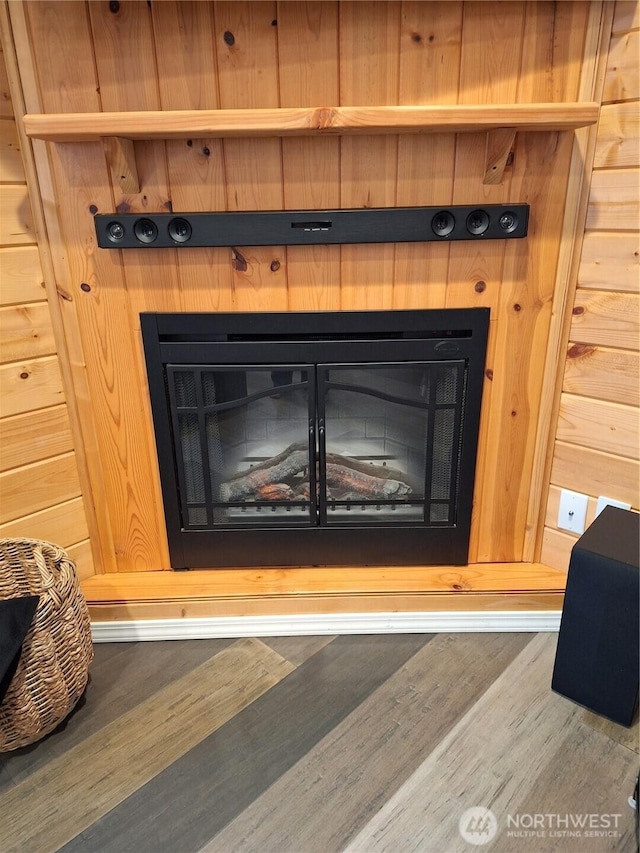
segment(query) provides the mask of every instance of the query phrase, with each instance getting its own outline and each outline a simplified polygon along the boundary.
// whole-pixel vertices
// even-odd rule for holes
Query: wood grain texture
[[[640,466],[637,461],[557,441],[555,447],[552,470],[551,482],[558,485],[570,484],[573,490],[589,494],[609,496],[630,503],[633,508],[638,508],[640,491]]]
[[[0,304],[4,305],[17,304],[25,304],[42,300],[45,294],[44,285],[37,247],[33,246],[26,246],[22,247],[11,247],[0,249],[0,269],[2,273],[2,286],[0,290]]]
[[[0,474],[0,491],[2,498],[0,509],[0,522],[4,523],[52,506],[78,496],[80,491],[75,460],[75,454],[71,452],[45,460],[10,470]]]
[[[608,230],[630,230],[636,228],[640,217],[640,203],[638,199],[637,187],[640,179],[640,169],[608,169],[598,170],[593,173],[586,226],[589,229]]]
[[[580,288],[592,288],[606,290],[640,292],[640,234],[622,231],[617,233],[593,231],[585,232],[578,281]]]
[[[640,166],[640,105],[636,101],[630,102],[611,104],[602,107],[598,129],[598,133],[594,164],[594,168],[618,168]]]
[[[557,433],[557,439],[569,443],[636,460],[640,458],[639,427],[639,412],[637,407],[618,403],[596,400],[564,392],[562,396]]]
[[[10,777],[13,785],[24,781],[32,774],[44,768],[51,761],[59,758],[72,749],[131,712],[138,706],[152,701],[155,695],[162,700],[163,694],[175,682],[187,676],[233,644],[234,640],[212,639],[195,642],[181,641],[163,641],[151,643],[95,644],[91,675],[84,698],[77,710],[66,724],[57,729],[55,736],[41,743],[37,749],[22,749],[7,756],[5,768],[0,767],[0,777],[6,788]],[[135,725],[137,717],[128,718]],[[140,672],[145,672],[145,678],[140,678]],[[7,769],[6,776],[1,773],[2,769]]]
[[[54,355],[44,358],[31,360],[0,366],[0,411],[3,418],[20,413],[29,412],[64,402],[64,396],[58,360]]]
[[[505,831],[506,815],[526,811],[525,804],[538,803],[544,795],[537,781],[544,778],[556,793],[555,800],[577,771],[575,765],[562,759],[568,742],[575,736],[580,740],[579,709],[565,699],[549,692],[549,680],[555,649],[555,636],[538,635],[492,685],[470,711],[448,733],[409,779],[345,849],[351,851],[401,850],[414,851],[427,849],[461,851],[469,848],[458,832],[458,821],[465,809],[480,803],[488,803],[500,822],[500,831],[491,849],[511,851],[517,843]],[[633,753],[622,749],[616,756],[615,766],[620,775],[618,783],[632,787],[635,770]],[[619,813],[618,785],[614,784],[605,791],[598,786],[598,794],[591,788],[589,799],[599,795],[602,812]],[[561,850],[584,850],[584,839],[573,849],[565,838]],[[625,814],[624,832],[630,833],[633,819]],[[534,717],[535,724],[522,729],[523,721]],[[527,766],[526,777],[515,769]],[[580,809],[583,804],[578,798],[573,808]],[[552,801],[545,798],[549,811],[553,810]],[[526,671],[526,680],[518,675]],[[553,783],[548,775],[555,772]],[[604,751],[612,748],[605,742]]]
[[[617,0],[615,8],[615,13],[613,23],[613,33],[618,34],[632,29],[636,29],[640,27],[640,7],[636,0]]]
[[[257,640],[240,640],[232,646],[156,694],[26,779],[0,797],[3,813],[8,816],[3,832],[3,845],[7,851],[24,849],[24,844],[57,848],[82,831],[174,761],[178,757],[222,726],[242,708],[250,704],[294,668]],[[65,818],[54,823],[46,820],[54,801]],[[78,766],[86,767],[82,774],[77,773]],[[137,732],[135,739],[131,740],[131,729]],[[32,807],[24,808],[30,799]]]
[[[640,296],[635,294],[578,289],[574,306],[570,335],[572,341],[587,344],[593,344],[637,351],[640,347]]]
[[[19,537],[36,538],[54,542],[64,548],[75,544],[88,538],[88,528],[82,498],[78,497],[27,515],[13,521],[0,525],[0,537]]]
[[[620,101],[640,98],[640,80],[638,74],[638,57],[640,53],[640,32],[636,30],[621,34],[612,38],[609,53],[608,63],[603,98],[604,102]]]
[[[0,247],[35,243],[36,240],[30,204],[26,187],[21,184],[9,184],[2,187],[2,205],[0,209]]]
[[[597,123],[598,105],[592,102],[569,104],[542,103],[517,105],[497,102],[492,108],[470,106],[466,107],[419,105],[400,109],[388,105],[382,100],[361,105],[323,106],[317,109],[299,108],[224,108],[214,111],[172,110],[168,114],[155,110],[115,110],[103,113],[29,114],[25,116],[25,129],[29,137],[55,142],[97,141],[105,136],[117,136],[135,140],[156,139],[186,139],[196,137],[281,137],[293,135],[370,135],[408,133],[474,132],[510,126],[529,132],[546,132],[550,130],[569,130]],[[249,75],[251,89],[255,89],[255,80]]]
[[[480,697],[491,683],[531,639],[528,635],[489,635],[483,638],[487,654],[479,667],[476,653],[477,639],[474,635],[437,636],[415,655],[313,749],[202,849],[202,853],[225,853],[230,850],[263,851],[290,850],[293,842],[298,850],[313,851],[343,850],[384,801],[389,799]]]
[[[0,472],[72,450],[73,446],[68,414],[66,407],[63,404],[31,413],[26,413],[0,419]]]
[[[18,136],[15,121],[11,120],[4,120],[0,122],[0,183],[21,183],[25,180]]]
[[[71,546],[67,546],[66,551],[68,555],[74,564],[77,577],[81,580],[94,576],[95,572],[92,545],[88,538]]]
[[[46,302],[0,308],[0,361],[5,363],[22,359],[50,355],[56,353],[56,348],[48,305]]]
[[[418,636],[398,635],[383,637],[341,637],[323,648],[280,683],[278,691],[270,690],[199,744],[198,750],[187,753],[64,848],[67,853],[76,850],[114,851],[129,847],[165,845],[183,852],[196,851],[300,759],[431,639]],[[169,791],[172,802],[172,810],[166,810]],[[251,743],[260,743],[256,750]]]
[[[629,351],[591,345],[569,344],[562,388],[567,392],[606,401],[636,406],[640,406],[640,389],[636,378],[640,375],[640,354]]]

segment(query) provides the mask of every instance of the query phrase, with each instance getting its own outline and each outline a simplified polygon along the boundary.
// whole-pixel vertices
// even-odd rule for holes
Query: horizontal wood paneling
[[[631,32],[621,34],[612,38],[611,43],[603,97],[603,102],[620,101],[640,98],[640,77],[638,73],[638,57],[640,53],[640,33],[635,30]]]
[[[628,458],[621,457],[579,446],[557,441],[555,447],[551,478],[553,484],[563,486],[588,495],[603,495],[630,503],[633,508],[639,508],[640,494],[640,463]]]
[[[24,181],[24,172],[19,145],[18,136],[15,121],[9,120],[2,120],[0,123],[0,183],[18,183]]]
[[[2,499],[0,510],[0,523],[14,520],[39,510],[44,509],[78,496],[80,492],[75,457],[75,453],[68,453],[57,457],[18,468],[0,474],[0,492]]]
[[[65,549],[71,559],[75,564],[77,576],[81,581],[94,576],[94,564],[91,545],[89,538],[85,540]]]
[[[0,414],[5,417],[23,412],[28,412],[64,402],[64,394],[58,360],[55,355],[44,358],[13,363],[8,365],[0,365]]]
[[[56,543],[64,548],[84,541],[88,536],[88,531],[82,496],[70,500],[0,525],[0,537],[18,537],[37,538]]]
[[[627,456],[636,460],[640,459],[640,447],[638,443],[638,429],[640,413],[637,407],[601,401],[565,393],[562,396],[557,432],[557,439],[566,442],[602,451],[619,456]]]
[[[579,537],[550,527],[545,527],[543,535],[541,558],[544,560],[545,564],[557,569],[566,572],[568,568],[572,549]]]
[[[589,231],[585,233],[577,285],[582,288],[592,288],[606,290],[640,292],[640,234],[636,232],[620,232],[616,233],[593,231]]]
[[[613,22],[612,31],[614,35],[634,29],[640,28],[640,4],[635,0],[617,0]]]
[[[0,362],[7,362],[27,358],[50,355],[56,352],[56,348],[48,303],[36,303],[0,308]]]
[[[640,202],[638,196],[638,187],[640,180],[640,169],[609,170],[604,168],[593,173],[586,225],[587,229],[616,230],[629,230],[636,229],[640,220]]]
[[[53,407],[0,419],[0,471],[3,471],[67,452],[73,449],[72,435],[66,405],[59,405]]]
[[[567,392],[597,399],[636,406],[640,406],[640,355],[636,352],[577,343],[569,345],[564,377],[563,388]]]
[[[640,345],[640,296],[634,294],[578,289],[574,307],[570,335],[572,341],[589,344],[598,344],[611,347],[631,349],[637,351]]]
[[[594,163],[595,168],[616,168],[640,166],[640,103],[636,101],[629,102],[606,105],[602,107]]]
[[[44,285],[37,246],[25,246],[23,247],[12,247],[0,249],[0,269],[2,273],[2,285],[0,289],[0,305],[23,304],[42,300],[45,294]]]
[[[36,241],[31,210],[26,186],[9,184],[2,187],[2,204],[0,208],[0,247],[32,243]]]

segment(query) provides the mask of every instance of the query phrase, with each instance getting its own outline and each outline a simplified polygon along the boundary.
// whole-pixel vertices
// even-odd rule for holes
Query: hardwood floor
[[[0,756],[0,852],[30,853],[64,850],[127,853],[236,853],[328,853],[335,851],[451,853],[479,849],[512,853],[635,851],[634,813],[628,805],[638,767],[638,723],[629,731],[590,713],[549,690],[557,636],[500,633],[273,638],[98,645],[84,702],[60,729],[37,745]],[[458,831],[461,814],[475,805],[490,808],[498,824],[493,838],[484,846],[469,844]],[[475,842],[485,839],[476,826]]]

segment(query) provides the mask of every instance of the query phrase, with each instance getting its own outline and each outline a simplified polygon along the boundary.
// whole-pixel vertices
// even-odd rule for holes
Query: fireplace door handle
[[[319,502],[320,518],[321,524],[326,524],[327,519],[326,490],[326,447],[325,428],[324,421],[320,419],[318,429],[319,474]]]

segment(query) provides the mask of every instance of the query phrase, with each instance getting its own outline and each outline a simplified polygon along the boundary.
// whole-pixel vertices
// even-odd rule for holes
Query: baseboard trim
[[[146,619],[118,622],[92,622],[93,642],[124,642],[272,636],[408,633],[473,632],[553,632],[559,630],[561,611],[515,611],[511,612],[489,611],[482,612],[460,611],[456,612],[403,612],[273,615],[169,619]]]

